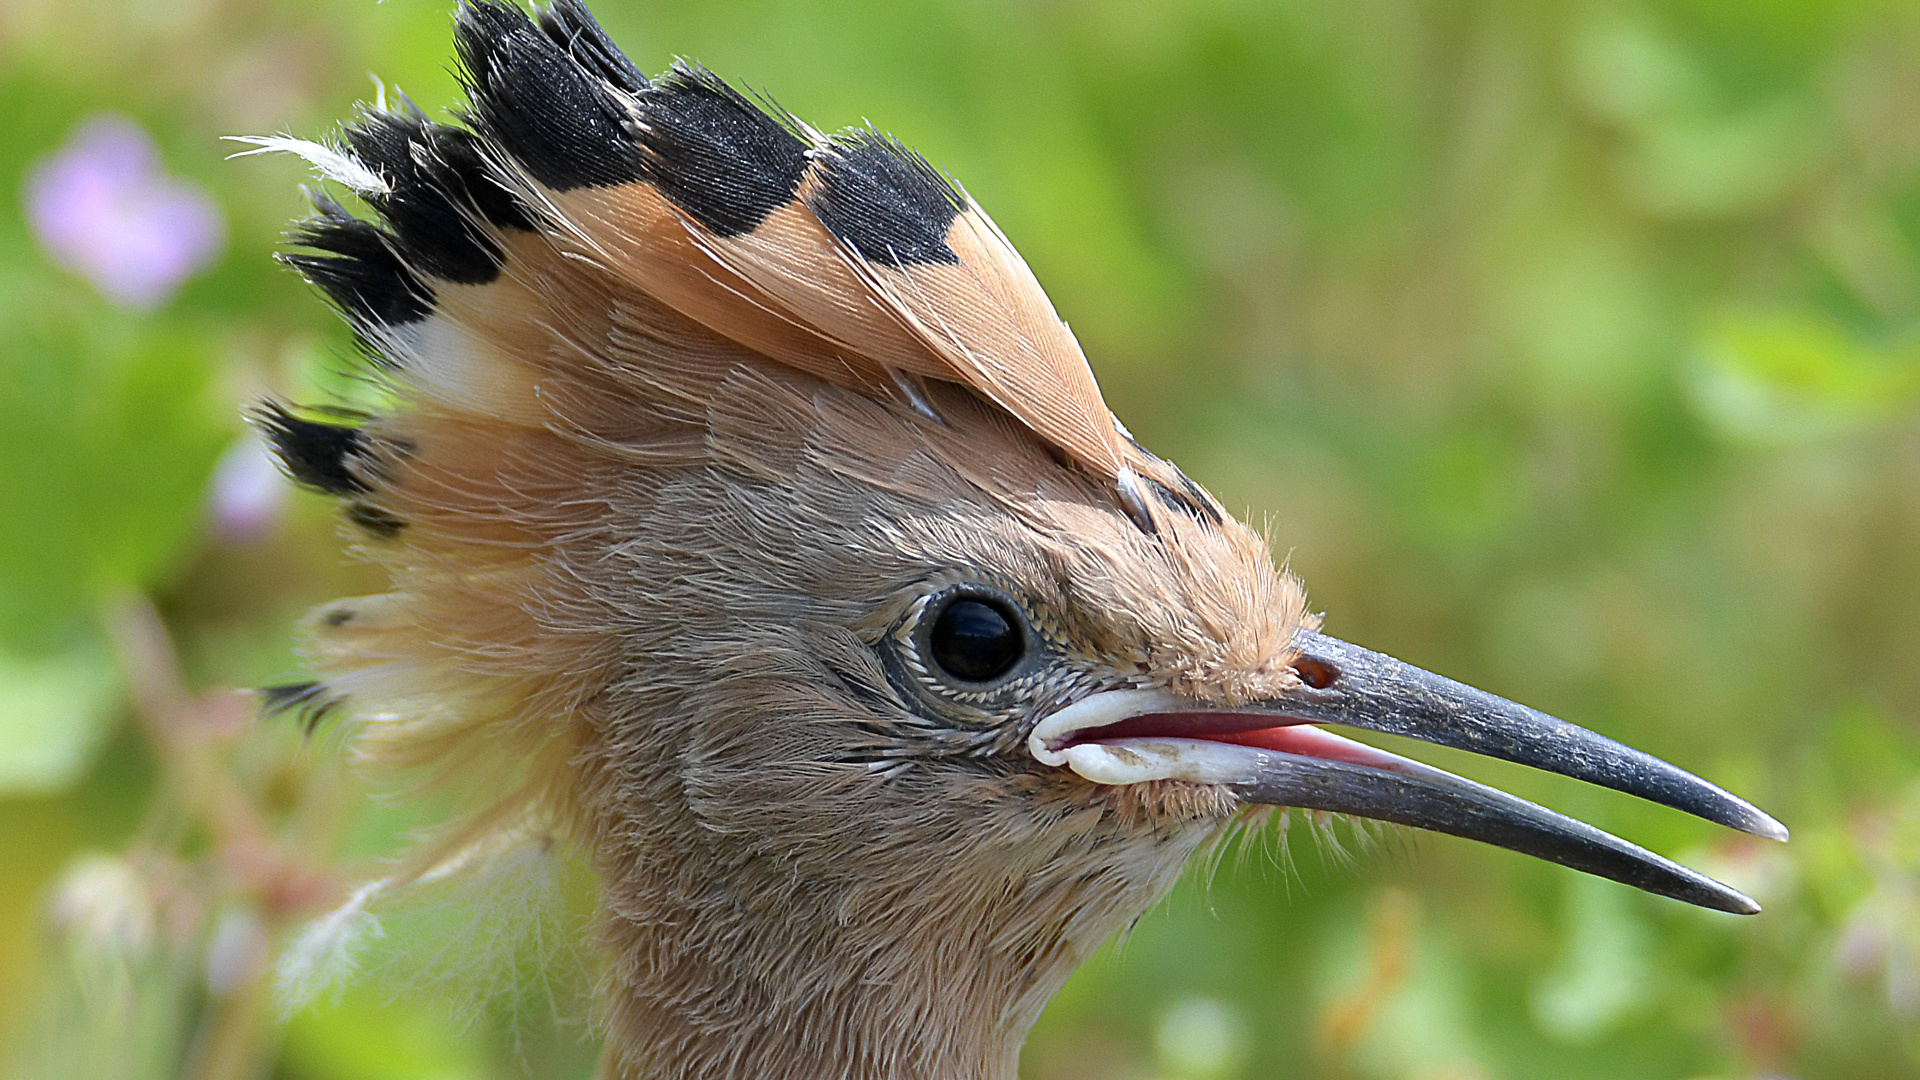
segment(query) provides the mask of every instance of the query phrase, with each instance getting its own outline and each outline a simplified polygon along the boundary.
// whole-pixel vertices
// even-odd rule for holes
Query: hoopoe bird
[[[1616,837],[1513,796],[1327,731],[1323,724],[1390,733],[1555,771],[1779,840],[1780,823],[1712,783],[1582,728],[1320,633],[1300,583],[1200,485],[1135,442],[1106,406],[1081,349],[1010,242],[958,184],[871,128],[825,134],[686,63],[646,78],[575,0],[529,14],[500,0],[464,0],[455,37],[469,104],[455,125],[431,121],[410,105],[366,109],[334,145],[273,136],[252,142],[297,153],[372,209],[365,219],[320,196],[284,258],[345,313],[385,382],[391,405],[352,422],[269,403],[255,417],[293,479],[340,498],[357,551],[389,573],[390,592],[327,604],[311,616],[305,647],[315,681],[270,690],[272,701],[346,716],[358,758],[416,788],[445,790],[459,811],[350,903],[469,870],[519,848],[562,845],[592,866],[606,1036],[600,1075],[621,1080],[990,1080],[1013,1077],[1023,1037],[1074,967],[1162,896],[1195,853],[1284,806],[1466,836],[1710,909],[1757,912],[1742,893]]]

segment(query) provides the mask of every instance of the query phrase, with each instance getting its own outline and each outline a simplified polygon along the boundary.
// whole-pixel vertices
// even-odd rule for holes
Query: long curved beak
[[[1230,710],[1154,690],[1119,690],[1096,694],[1046,717],[1029,736],[1030,753],[1045,764],[1068,767],[1099,784],[1175,779],[1226,786],[1246,803],[1281,805],[1356,815],[1480,840],[1707,908],[1743,914],[1759,912],[1759,905],[1736,890],[1615,836],[1498,790],[1311,726],[1335,724],[1404,736],[1540,768],[1639,796],[1754,835],[1785,841],[1789,833],[1781,823],[1744,800],[1673,765],[1565,721],[1335,638],[1303,630],[1297,640],[1299,685],[1273,699]]]

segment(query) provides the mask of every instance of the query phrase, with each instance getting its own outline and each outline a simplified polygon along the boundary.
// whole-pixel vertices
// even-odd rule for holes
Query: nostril
[[[1340,672],[1332,663],[1319,658],[1308,656],[1300,656],[1294,660],[1292,666],[1298,676],[1305,685],[1316,690],[1326,689],[1332,686],[1339,677]]]

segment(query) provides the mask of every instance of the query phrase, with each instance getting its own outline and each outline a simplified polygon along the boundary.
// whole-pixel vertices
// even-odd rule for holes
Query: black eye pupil
[[[1014,615],[998,602],[965,598],[949,603],[938,617],[929,636],[932,657],[947,673],[959,679],[974,682],[987,682],[1003,676],[1017,664],[1023,651],[1022,635]]]

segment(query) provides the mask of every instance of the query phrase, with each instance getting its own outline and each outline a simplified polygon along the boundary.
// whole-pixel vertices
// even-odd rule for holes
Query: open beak
[[[1278,697],[1242,707],[1222,708],[1160,690],[1113,690],[1095,694],[1043,718],[1029,737],[1029,750],[1043,764],[1068,767],[1093,782],[1118,785],[1162,778],[1226,786],[1247,804],[1280,805],[1355,815],[1484,841],[1706,908],[1742,914],[1758,913],[1760,905],[1734,889],[1601,830],[1482,784],[1321,730],[1314,724],[1335,724],[1398,735],[1529,765],[1639,796],[1754,835],[1785,841],[1789,833],[1781,823],[1740,798],[1659,759],[1554,717],[1323,634],[1301,631],[1294,666],[1301,683]]]

